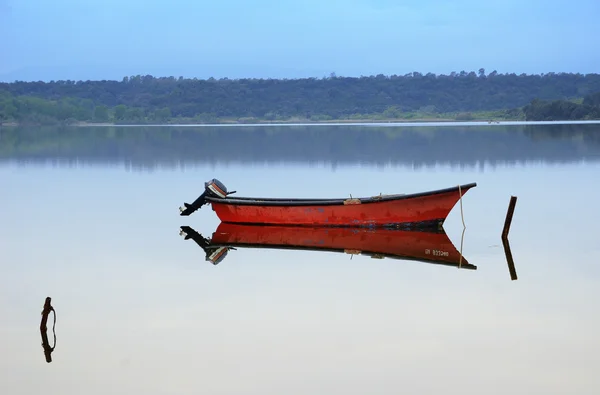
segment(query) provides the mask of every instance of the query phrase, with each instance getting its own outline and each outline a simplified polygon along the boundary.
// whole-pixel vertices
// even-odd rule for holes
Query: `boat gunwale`
[[[345,198],[272,198],[250,197],[232,197],[220,198],[207,196],[206,200],[211,203],[230,205],[270,206],[318,206],[345,205],[344,201],[351,200],[358,200],[362,204],[371,204],[423,197],[448,193],[461,190],[462,194],[472,188],[476,187],[477,183],[474,182],[453,187],[409,194],[377,195],[369,197]]]

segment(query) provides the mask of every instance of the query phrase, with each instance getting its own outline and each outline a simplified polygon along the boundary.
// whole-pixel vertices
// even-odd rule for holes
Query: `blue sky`
[[[524,73],[561,72],[600,72],[600,25],[600,0],[455,1],[417,0],[400,1],[382,0],[279,0],[195,0],[0,0],[0,80],[103,79],[121,79],[124,75],[150,74],[159,76],[210,77],[320,77],[333,72],[345,76],[384,74],[404,74],[412,71],[442,73],[465,70],[475,71],[482,67],[489,71]]]

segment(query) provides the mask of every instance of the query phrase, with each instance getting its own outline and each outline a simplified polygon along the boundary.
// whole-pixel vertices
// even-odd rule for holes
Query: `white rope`
[[[463,225],[463,228],[467,228],[466,227],[464,220],[463,208],[462,201],[462,194],[461,187],[462,186],[458,185],[460,200],[461,217]]]
[[[460,257],[458,269],[462,267],[463,251],[463,245],[464,235],[466,228],[465,222],[464,221],[464,217],[462,201],[462,192],[460,184],[458,185],[460,200],[461,217],[463,225],[463,230],[461,238]]]
[[[463,251],[463,244],[464,236],[466,228],[463,228],[461,239],[460,255],[459,264],[458,268],[460,269],[462,267]]]

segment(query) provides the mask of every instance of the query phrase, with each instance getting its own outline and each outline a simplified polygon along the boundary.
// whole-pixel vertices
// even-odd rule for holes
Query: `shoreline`
[[[17,122],[8,122],[0,124],[0,129],[3,127],[29,127],[50,126],[83,127],[224,127],[228,126],[235,127],[243,127],[258,126],[262,127],[273,126],[391,126],[460,126],[529,125],[582,124],[600,124],[600,119],[596,120],[564,120],[548,121],[496,120],[491,121],[485,120],[478,120],[460,121],[449,119],[381,120],[363,119],[365,120],[355,120],[299,121],[301,120],[290,121],[235,122],[199,123],[138,123],[124,124],[105,122],[106,123],[79,122],[67,124],[32,124],[28,123],[20,124]]]
[[[99,126],[103,127],[112,126],[116,127],[127,126],[229,126],[276,125],[296,125],[300,124],[304,125],[337,124],[369,124],[406,123],[464,122],[479,121],[481,120],[461,121],[457,121],[451,118],[417,118],[408,120],[403,118],[399,119],[381,119],[377,120],[372,118],[356,119],[323,120],[313,121],[307,119],[297,118],[293,118],[289,120],[269,120],[243,121],[227,119],[218,120],[214,122],[190,122],[186,121],[182,123],[173,122],[153,123],[126,123],[104,122],[94,122],[84,121],[69,123],[44,124],[11,122],[3,122],[0,126],[55,126],[59,125],[85,127],[92,126]]]

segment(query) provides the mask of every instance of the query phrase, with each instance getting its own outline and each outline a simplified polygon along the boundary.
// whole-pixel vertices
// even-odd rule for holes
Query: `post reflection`
[[[513,281],[518,279],[514,262],[508,239],[503,237],[502,240],[504,250],[505,254],[511,279]]]

